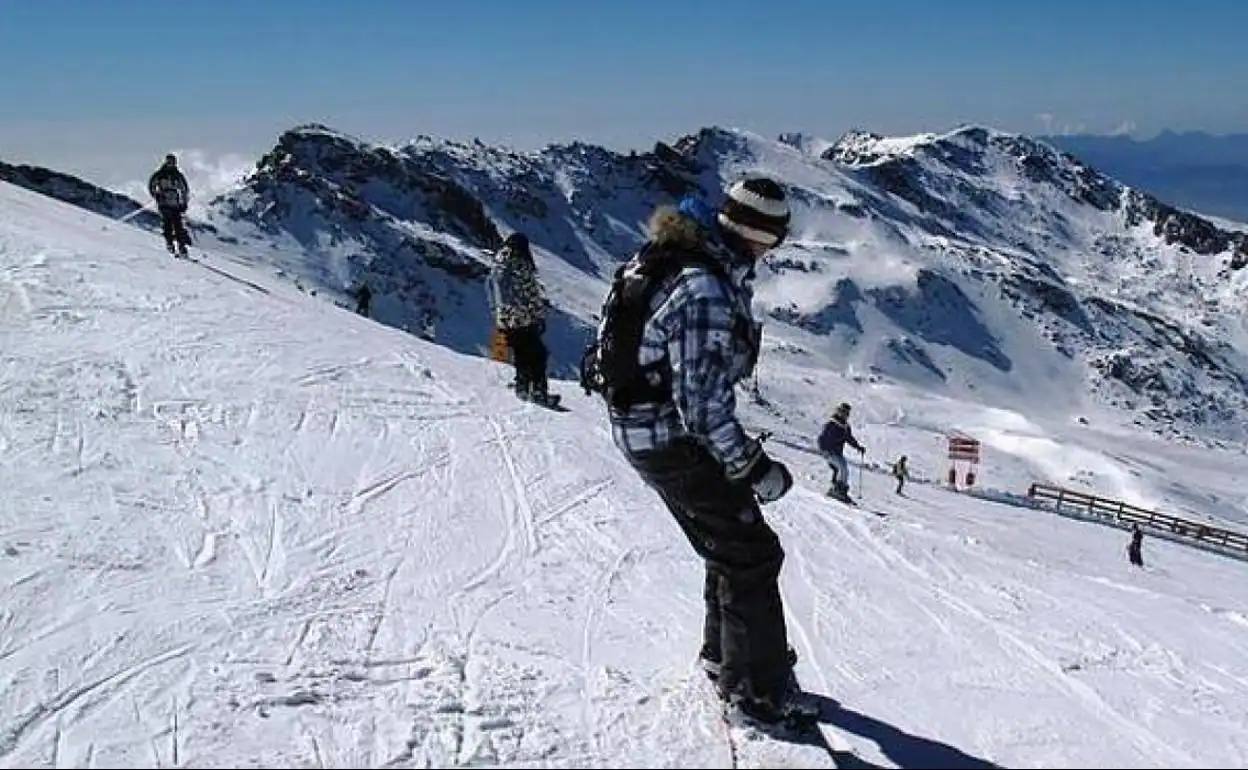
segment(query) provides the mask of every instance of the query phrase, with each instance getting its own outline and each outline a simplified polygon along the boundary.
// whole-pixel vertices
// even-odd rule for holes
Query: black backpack
[[[638,357],[644,331],[655,296],[676,274],[689,267],[704,267],[723,280],[728,280],[723,266],[710,255],[694,250],[680,251],[647,247],[640,254],[635,267],[632,262],[618,268],[603,308],[603,320],[598,338],[583,353],[580,370],[580,382],[586,393],[601,393],[612,407],[622,410],[639,403],[663,403],[671,398],[671,374],[669,361],[665,358],[645,366],[640,365]]]
[[[176,171],[171,173],[161,169],[152,178],[150,191],[156,199],[159,206],[174,208],[182,207],[186,204],[187,194],[185,179]]]

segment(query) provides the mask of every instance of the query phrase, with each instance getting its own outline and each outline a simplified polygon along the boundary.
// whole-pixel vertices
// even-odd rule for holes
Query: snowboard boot
[[[804,694],[790,676],[789,682],[779,694],[758,698],[735,693],[729,697],[725,715],[728,722],[735,725],[753,727],[771,735],[782,735],[800,732],[814,728],[819,721],[820,711],[818,704]]]
[[[714,657],[710,656],[705,648],[698,655],[698,664],[701,668],[709,680],[713,683],[718,681],[722,664],[718,657]]]
[[[711,655],[704,646],[698,655],[698,663],[710,681],[718,684],[722,665],[719,655]],[[793,680],[792,671],[797,661],[797,653],[790,645],[787,649],[787,660],[790,671],[790,679]]]
[[[171,255],[177,256],[177,251],[174,241],[166,241],[166,247],[168,251]]]
[[[553,408],[559,404],[560,397],[549,393],[548,384],[544,377],[533,382],[529,388],[526,399],[540,405]]]
[[[517,397],[523,400],[528,400],[531,390],[531,384],[528,379],[517,374],[513,382],[513,389]]]
[[[559,395],[547,393],[535,393],[530,396],[529,400],[536,404],[552,409],[559,406],[561,398]]]

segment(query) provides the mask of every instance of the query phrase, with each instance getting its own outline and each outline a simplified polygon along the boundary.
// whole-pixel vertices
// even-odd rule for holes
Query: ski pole
[[[152,204],[149,202],[132,212],[116,220],[120,223],[124,223],[127,222],[141,213],[150,210]]]
[[[865,452],[860,454],[859,475],[859,487],[858,494],[860,499],[862,499],[864,491],[863,480],[863,468],[865,464]]]

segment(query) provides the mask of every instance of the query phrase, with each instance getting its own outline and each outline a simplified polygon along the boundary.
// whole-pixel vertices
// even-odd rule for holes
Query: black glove
[[[768,457],[760,448],[758,453],[758,457],[752,465],[746,479],[750,484],[758,500],[764,504],[774,502],[783,497],[791,488],[793,484],[793,479],[786,466]]]

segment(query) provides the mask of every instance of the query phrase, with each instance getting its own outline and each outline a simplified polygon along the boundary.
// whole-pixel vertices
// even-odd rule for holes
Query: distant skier
[[[734,385],[749,377],[758,356],[761,330],[750,311],[755,262],[786,237],[790,213],[782,188],[770,179],[754,178],[734,183],[718,212],[696,199],[685,199],[679,208],[660,207],[649,220],[649,241],[618,272],[605,306],[597,340],[582,362],[582,384],[606,396],[615,442],[645,482],[657,492],[705,565],[705,624],[700,660],[735,714],[762,724],[809,723],[817,714],[796,689],[778,580],[785,552],[758,507],[784,497],[794,482],[785,466],[767,456],[760,442],[747,436],[737,416]]]
[[[897,480],[896,495],[902,495],[905,482],[908,480],[908,476],[907,457],[903,454],[892,467],[892,474]]]
[[[847,503],[854,503],[849,496],[849,478],[848,467],[843,454],[846,443],[858,450],[860,454],[865,454],[865,449],[855,438],[848,422],[851,409],[849,403],[841,403],[837,408],[832,418],[824,427],[818,440],[818,448],[834,474],[828,495]]]
[[[527,237],[517,231],[508,237],[499,251],[489,279],[489,289],[496,327],[504,332],[515,366],[515,391],[518,397],[548,406],[557,405],[559,398],[549,393],[547,370],[548,351],[543,341],[547,303],[536,273],[536,268]]]
[[[357,301],[356,314],[366,317],[370,317],[371,309],[371,301],[372,293],[367,283],[361,282],[354,294]]]
[[[1128,554],[1130,563],[1138,567],[1144,567],[1142,555],[1142,545],[1143,535],[1138,525],[1133,526],[1132,538],[1128,548]]]
[[[169,251],[184,257],[188,254],[187,248],[192,242],[185,226],[184,217],[189,200],[189,186],[185,177],[178,168],[176,156],[168,153],[163,164],[149,179],[149,192],[157,204],[162,220],[162,231]]]

